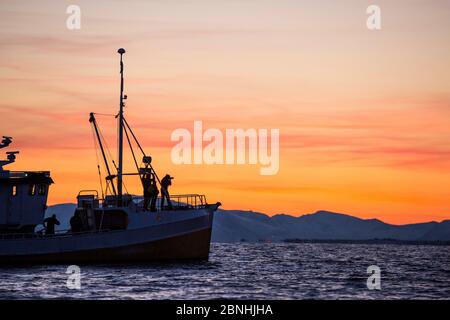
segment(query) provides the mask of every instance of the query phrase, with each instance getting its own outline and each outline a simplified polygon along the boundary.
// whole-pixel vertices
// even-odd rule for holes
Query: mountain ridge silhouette
[[[323,210],[298,216],[294,216],[281,213],[271,216],[259,212],[238,210],[226,210],[220,209],[215,213],[212,236],[212,242],[235,242],[246,241],[250,242],[267,241],[284,241],[289,239],[310,240],[362,240],[385,239],[404,241],[450,241],[450,219],[439,222],[434,221],[401,225],[397,225],[386,223],[378,219],[363,219],[346,214]],[[69,219],[73,214],[76,204],[66,203],[49,206],[45,216],[56,214],[61,222],[60,229],[67,229],[69,225]]]

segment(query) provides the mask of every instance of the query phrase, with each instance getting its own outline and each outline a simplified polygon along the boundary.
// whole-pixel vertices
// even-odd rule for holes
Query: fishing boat
[[[94,113],[90,113],[89,118],[97,144],[102,165],[98,164],[99,175],[105,174],[105,182],[100,185],[101,193],[96,190],[81,190],[77,196],[77,205],[68,230],[50,231],[42,227],[46,213],[49,188],[54,183],[49,171],[10,171],[2,168],[16,161],[17,151],[7,152],[7,160],[0,161],[0,264],[87,264],[136,263],[189,260],[209,260],[211,235],[214,213],[221,203],[209,204],[203,194],[170,195],[153,166],[151,156],[145,153],[134,132],[124,116],[124,108],[127,97],[124,93],[124,68],[123,57],[125,50],[121,48],[117,51],[120,55],[120,95],[119,112],[115,115],[118,120],[118,157],[117,162],[110,157]],[[135,176],[143,181],[147,177],[151,177],[155,187],[161,191],[161,196],[152,196],[151,210],[143,197],[124,192],[124,176]],[[124,172],[124,143],[129,145],[135,168],[130,172]],[[7,148],[12,142],[12,137],[4,136],[0,148]]]

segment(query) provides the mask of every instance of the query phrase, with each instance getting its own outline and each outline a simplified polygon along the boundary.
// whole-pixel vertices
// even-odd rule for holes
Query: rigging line
[[[94,130],[95,130],[93,126],[91,126],[93,139],[95,152],[96,157],[97,165],[99,164],[98,152],[96,139]]]
[[[105,193],[108,194],[109,186],[110,182],[108,181],[106,181],[106,188]]]
[[[124,117],[123,120],[126,126],[130,131],[131,134],[139,148],[144,156],[146,156],[145,152],[144,151],[136,137],[133,131],[129,125],[126,119]],[[156,172],[151,164],[149,164],[150,169],[152,170],[158,181],[161,185],[161,182]]]
[[[108,180],[112,178],[111,172],[109,168],[109,161],[107,158],[107,154],[105,154],[105,151],[103,146],[103,142],[101,142],[105,139],[101,137],[97,123],[97,122],[93,114],[91,114],[90,122],[91,122],[95,131],[97,137],[97,141],[99,145],[101,150],[101,154],[103,158],[105,168],[108,174],[107,179]],[[114,192],[115,195],[116,193],[114,186],[115,185],[111,185],[112,189]]]
[[[97,165],[98,170],[100,187],[102,195],[102,198],[104,198],[103,186],[102,181],[101,173],[100,164],[98,153],[98,148],[97,141],[96,139],[93,125],[91,126],[95,152]]]
[[[99,127],[98,129],[100,138],[102,141],[104,145],[107,152],[106,157],[108,158],[109,156],[108,162],[111,162],[116,170],[117,173],[117,167],[114,161],[110,150],[106,140],[103,135],[103,134]],[[114,181],[110,180],[110,186],[115,192],[115,189],[113,185],[112,186],[113,182]]]
[[[122,181],[123,186],[125,190],[126,194],[129,194],[128,190],[124,181]]]
[[[98,128],[99,134],[102,141],[104,145],[107,152],[107,156],[109,156],[108,163],[109,161],[113,163],[115,162],[114,161],[108,145],[106,140],[103,135],[102,132],[98,126]],[[114,163],[114,166],[116,169],[117,171],[117,167]]]
[[[100,164],[99,159],[98,152],[98,144],[97,147],[96,154],[97,162],[97,166],[99,178],[99,182],[102,196],[103,200],[105,198],[105,194],[103,186],[103,182],[102,177]]]
[[[145,156],[146,155],[143,149],[140,144],[131,128],[128,123],[126,119],[124,118],[123,117],[124,122],[130,131],[131,134],[143,155]]]
[[[96,166],[98,167],[99,180],[101,191],[102,196],[103,200],[105,198],[105,194],[103,190],[102,178],[101,174],[100,165]]]
[[[139,166],[137,162],[135,154],[130,140],[126,126],[123,128],[125,129],[124,131],[130,148],[133,158],[133,159],[135,163],[138,174],[140,174],[139,170]]]
[[[108,194],[109,186],[109,182],[107,181],[106,180],[105,194]]]
[[[99,113],[92,113],[95,115],[106,116],[110,116],[114,117],[117,116],[113,114]]]
[[[124,181],[122,181],[122,184],[125,189],[126,193],[128,193],[128,190],[127,189]],[[113,164],[116,169],[117,171],[118,169],[118,168],[114,160],[112,160],[112,162]]]

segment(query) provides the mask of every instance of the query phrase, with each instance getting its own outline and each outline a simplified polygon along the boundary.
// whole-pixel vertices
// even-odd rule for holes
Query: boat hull
[[[87,234],[58,236],[33,239],[24,239],[4,240],[0,241],[0,264],[4,265],[45,264],[108,264],[117,263],[121,264],[134,263],[161,262],[195,260],[208,260],[210,245],[213,213],[209,212],[208,214],[191,219],[183,220],[132,230],[115,231]]]
[[[121,264],[134,263],[139,263],[190,260],[208,261],[209,255],[209,251],[211,232],[211,228],[198,231],[165,239],[118,247],[67,252],[16,256],[18,255],[0,256],[0,264],[15,264],[19,265],[28,264],[90,264],[117,263]]]

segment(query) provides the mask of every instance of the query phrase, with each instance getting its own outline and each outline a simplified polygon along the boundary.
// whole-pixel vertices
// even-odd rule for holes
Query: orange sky
[[[145,148],[153,156],[155,166],[160,175],[168,172],[175,177],[172,193],[205,193],[211,202],[222,201],[224,209],[249,209],[270,214],[283,213],[298,215],[322,209],[398,223],[450,219],[450,3],[446,1],[331,1],[266,0],[118,1],[8,1],[0,0],[0,135],[14,136],[13,148],[22,151],[12,169],[51,170],[56,184],[51,187],[50,203],[74,202],[78,190],[97,188],[96,161],[88,112],[115,113],[118,107],[118,47],[125,47],[127,109],[125,114]],[[175,166],[170,159],[170,133],[177,128],[192,128],[194,120],[202,120],[205,128],[280,128],[280,170],[276,176],[259,176],[259,165],[185,165]],[[382,11],[382,31],[369,31],[366,27],[366,7],[375,2]],[[80,5],[82,14],[81,30],[66,29],[66,7],[71,4]],[[98,117],[111,148],[114,144],[115,122],[109,117]],[[126,181],[129,192],[138,192],[138,182]]]

